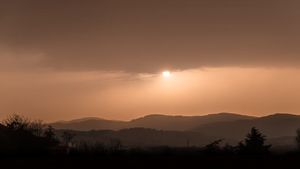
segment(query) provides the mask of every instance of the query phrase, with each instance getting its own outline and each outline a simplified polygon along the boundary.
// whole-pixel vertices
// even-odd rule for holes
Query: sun
[[[162,76],[165,78],[169,78],[171,76],[171,72],[167,70],[162,72]]]

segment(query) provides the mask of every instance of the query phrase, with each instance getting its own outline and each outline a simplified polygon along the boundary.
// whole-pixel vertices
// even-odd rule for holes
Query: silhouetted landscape
[[[129,121],[113,121],[94,118],[87,118],[69,121],[53,123],[50,125],[59,130],[68,130],[74,132],[78,136],[74,139],[78,142],[83,141],[95,143],[96,142],[109,142],[109,138],[116,138],[121,140],[125,145],[130,146],[186,146],[187,142],[193,146],[202,146],[215,139],[220,138],[229,144],[236,144],[243,138],[250,128],[254,126],[260,129],[264,134],[268,136],[268,142],[273,144],[273,149],[283,151],[295,148],[296,144],[294,140],[296,133],[295,131],[300,127],[300,116],[288,114],[277,114],[261,117],[254,117],[228,113],[222,113],[218,114],[212,114],[204,116],[177,116],[155,115],[151,115]]]
[[[39,120],[31,120],[15,113],[1,123],[0,134],[0,151],[2,165],[9,167],[26,167],[31,168],[33,164],[46,165],[42,168],[58,167],[53,163],[61,163],[63,168],[79,168],[85,166],[91,166],[101,162],[101,167],[118,167],[147,168],[172,166],[173,168],[190,167],[200,163],[202,167],[243,168],[262,168],[266,167],[281,168],[287,163],[296,164],[300,153],[298,149],[300,143],[299,116],[287,114],[276,114],[264,117],[252,117],[226,113],[193,117],[152,115],[126,122],[114,121],[92,118],[87,118],[65,122],[46,124]],[[106,127],[102,124],[115,123]],[[183,125],[182,130],[177,124]],[[110,130],[114,126],[116,130]]]
[[[275,169],[299,168],[300,150],[300,0],[0,0],[0,169],[92,169],[96,168],[107,169],[111,168],[126,169],[195,169]]]

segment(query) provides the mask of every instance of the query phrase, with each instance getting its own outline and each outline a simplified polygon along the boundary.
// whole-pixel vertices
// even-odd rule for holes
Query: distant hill
[[[54,128],[59,129],[66,129],[82,131],[97,130],[105,130],[103,129],[112,130],[117,130],[128,127],[127,126],[127,122],[120,121],[108,120],[97,118],[91,117],[93,118],[88,118],[78,119],[70,121],[56,122],[49,125],[52,125]]]
[[[166,146],[175,147],[198,146],[204,146],[209,144],[221,138],[217,136],[210,136],[203,134],[199,132],[187,131],[167,131],[151,129],[143,128],[131,128],[129,129],[124,129],[116,131],[114,130],[108,130],[76,131],[68,130],[68,132],[75,134],[73,142],[78,144],[85,143],[89,145],[95,145],[112,146],[119,142],[122,146],[129,147],[147,147]],[[272,144],[272,151],[292,151],[296,149],[295,137],[291,136],[284,137],[268,138],[267,141],[268,144]],[[237,145],[240,140],[228,138],[222,142],[222,145],[228,144],[233,145]],[[62,136],[62,133],[67,130],[58,130],[56,132],[57,136]]]
[[[175,130],[180,131],[189,130],[201,125],[219,122],[227,122],[239,120],[245,120],[252,119],[255,117],[236,114],[228,113],[220,113],[218,114],[213,114],[201,116],[178,116],[156,115],[150,115],[130,121],[130,127],[138,127],[151,128],[165,130]]]
[[[251,127],[256,127],[264,134],[269,138],[283,137],[288,136],[296,136],[296,131],[300,126],[300,116],[288,114],[276,114],[257,118],[240,120],[225,122],[221,122],[211,123],[203,125],[200,125],[191,131],[197,131],[206,135],[214,136],[218,136],[222,138],[225,138],[238,140],[242,139]]]
[[[217,114],[213,114],[201,116],[178,116],[156,115],[150,115],[140,118],[129,121],[118,121],[108,120],[97,118],[86,118],[80,119],[64,122],[58,122],[50,124],[55,128],[60,129],[67,129],[83,131],[94,130],[116,130],[128,128],[142,127],[143,128],[149,128],[161,130],[174,130],[179,131],[190,130],[197,127],[201,125],[219,122],[226,122],[240,120],[244,120],[253,119],[254,117],[235,114],[227,113],[221,113]]]
[[[177,116],[155,115],[150,115],[140,118],[132,120],[127,122],[123,121],[116,121],[93,118],[80,119],[67,122],[60,122],[51,124],[57,129],[63,129],[78,130],[76,131],[71,131],[76,133],[76,139],[78,142],[83,141],[91,143],[101,142],[100,143],[108,144],[115,139],[120,140],[124,145],[131,146],[157,146],[166,145],[170,146],[203,145],[207,144],[214,140],[220,139],[224,139],[224,143],[235,145],[245,137],[252,127],[258,128],[263,134],[267,136],[267,142],[273,144],[274,150],[286,149],[292,149],[296,147],[295,140],[296,131],[300,126],[300,116],[288,114],[277,114],[261,117],[255,117],[226,113],[221,113],[202,116]],[[58,132],[62,132],[64,130],[58,130]]]
[[[216,137],[206,136],[198,132],[186,131],[165,131],[153,129],[139,128],[131,128],[129,129],[123,129],[118,131],[110,130],[85,131],[68,131],[75,134],[74,142],[80,143],[84,142],[92,145],[102,144],[106,146],[110,146],[118,141],[124,146],[129,147],[144,147],[167,146],[175,147],[196,146],[203,146],[208,144],[217,139]],[[61,135],[66,130],[58,130],[56,135]]]

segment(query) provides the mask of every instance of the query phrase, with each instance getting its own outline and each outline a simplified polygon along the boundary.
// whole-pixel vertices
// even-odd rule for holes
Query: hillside
[[[70,121],[59,122],[51,123],[52,126],[57,129],[66,129],[82,131],[97,130],[101,130],[105,129],[110,130],[117,130],[128,127],[127,126],[127,122],[119,121],[108,120],[97,118],[85,118],[81,119],[78,119]]]
[[[125,145],[148,146],[166,145],[173,146],[185,146],[188,141],[190,145],[201,145],[206,144],[215,139],[224,139],[224,143],[235,144],[242,140],[252,127],[256,127],[267,137],[267,141],[271,143],[278,148],[288,148],[295,147],[294,137],[298,128],[300,128],[300,116],[289,114],[277,114],[261,117],[253,117],[227,113],[221,113],[202,116],[178,116],[156,115],[150,115],[129,121],[115,121],[96,118],[87,118],[75,120],[67,122],[60,122],[51,124],[57,129],[63,129],[76,130],[76,137],[77,141],[98,142],[109,144],[111,140],[116,139],[121,140]]]
[[[276,114],[257,118],[245,120],[241,120],[226,122],[219,122],[202,125],[200,125],[196,128],[191,131],[196,131],[204,134],[214,136],[218,136],[222,138],[226,138],[239,140],[242,139],[251,127],[256,127],[262,132],[269,138],[281,137],[290,136],[296,136],[296,131],[300,126],[300,116],[288,114]]]
[[[130,121],[130,127],[138,127],[151,128],[165,130],[172,130],[181,131],[193,129],[196,126],[213,123],[220,122],[227,122],[239,120],[245,120],[252,119],[255,117],[241,115],[237,114],[227,113],[220,113],[218,114],[213,114],[201,116],[178,116],[156,115],[150,115]]]
[[[50,124],[55,128],[58,129],[67,129],[83,131],[94,130],[116,130],[128,128],[142,127],[143,128],[149,128],[161,130],[174,130],[179,131],[190,130],[198,126],[218,122],[226,122],[240,120],[244,120],[253,119],[254,117],[235,114],[227,113],[220,113],[218,114],[213,114],[201,116],[178,116],[156,115],[150,115],[140,118],[129,121],[119,121],[107,120],[96,118],[86,118],[74,120],[66,122],[58,122]]]
[[[107,146],[111,146],[119,141],[123,146],[130,147],[145,147],[160,146],[183,147],[188,146],[186,145],[193,146],[203,146],[217,139],[216,137],[206,136],[198,132],[186,131],[165,131],[152,129],[140,128],[131,128],[129,129],[124,129],[117,131],[109,130],[87,131],[68,131],[75,134],[74,141],[78,143],[84,142],[88,144],[95,144],[99,143]],[[56,135],[61,135],[64,130],[58,130]]]

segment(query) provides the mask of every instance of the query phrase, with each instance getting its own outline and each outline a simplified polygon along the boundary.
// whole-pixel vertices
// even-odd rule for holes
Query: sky
[[[200,115],[223,112],[229,112],[259,116],[280,112],[300,114],[300,107],[297,101],[300,99],[300,47],[300,10],[300,2],[296,0],[150,0],[72,0],[0,0],[0,119],[12,113],[20,113],[30,117],[51,121],[93,116],[110,119],[127,120],[150,114],[189,115]],[[165,70],[171,70],[171,77],[165,78],[160,75]]]

